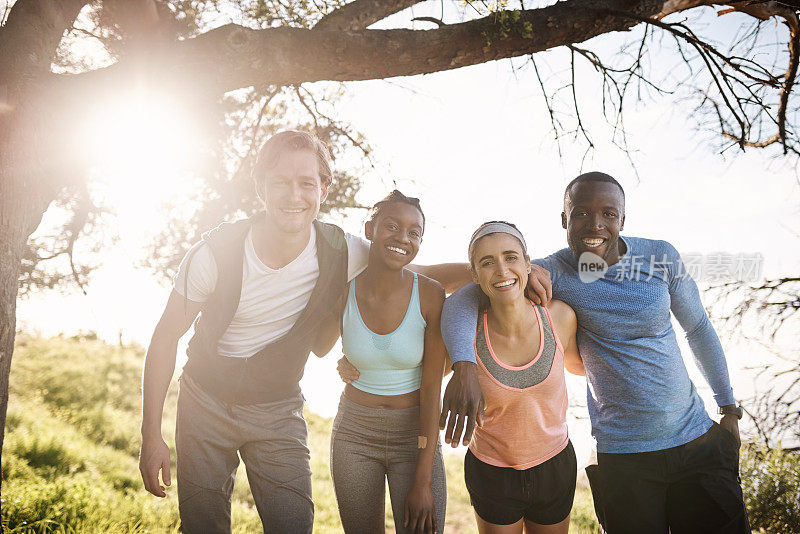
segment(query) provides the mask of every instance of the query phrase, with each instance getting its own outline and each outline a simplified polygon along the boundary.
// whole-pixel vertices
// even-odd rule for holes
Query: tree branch
[[[415,21],[430,22],[436,24],[439,28],[446,25],[441,19],[433,17],[425,16],[421,16],[423,17],[415,17],[410,20]]]
[[[3,52],[0,56],[0,72],[3,77],[11,77],[16,74],[49,71],[51,62],[65,31],[71,28],[75,19],[88,0],[18,0],[12,7],[0,32],[0,48]]]
[[[654,17],[659,20],[673,13],[686,10],[703,5],[709,5],[714,3],[713,1],[703,0],[667,0],[664,4],[661,11]]]
[[[391,15],[414,5],[423,0],[356,0],[337,9],[325,16],[314,26],[315,30],[333,31],[337,30],[346,31],[362,30],[375,23]]]
[[[779,108],[778,113],[778,133],[783,145],[784,154],[787,154],[789,147],[786,132],[786,116],[788,105],[789,96],[792,90],[796,78],[800,56],[800,28],[798,28],[798,15],[794,13],[791,19],[787,18],[787,24],[790,30],[789,51],[789,64],[781,91]]]
[[[348,81],[432,73],[540,51],[567,44],[578,43],[608,32],[628,30],[644,17],[657,13],[663,3],[658,1],[611,0],[604,2],[589,0],[569,0],[539,9],[520,11],[514,28],[502,27],[494,15],[432,30],[363,30],[347,32],[281,28],[254,30],[231,24],[210,31],[195,38],[163,46],[153,55],[163,60],[156,74],[162,79],[179,80],[214,92],[227,91],[254,85],[294,85],[311,81]],[[111,81],[126,65],[120,64],[108,68],[71,76],[78,90],[88,86],[97,87],[105,79]],[[611,7],[632,9],[633,17],[596,11]]]

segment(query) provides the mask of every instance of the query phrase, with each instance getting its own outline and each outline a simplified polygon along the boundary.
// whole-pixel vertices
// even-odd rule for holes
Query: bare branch
[[[437,24],[438,28],[446,25],[441,19],[434,17],[427,16],[423,16],[421,17],[415,17],[410,20],[414,21],[418,21],[431,22]]]
[[[533,56],[531,56],[530,60],[533,66],[549,115],[557,147],[559,158],[562,158],[562,153],[559,133],[561,129],[561,125],[557,121],[551,99],[547,92],[544,82],[539,71],[539,69]]]
[[[734,331],[744,316],[750,314],[758,316],[759,335],[774,339],[778,332],[789,319],[800,315],[800,277],[787,276],[752,284],[741,282],[729,282],[711,286],[707,291],[711,297],[710,314],[716,318],[724,328]],[[735,303],[726,311],[719,310],[731,301]]]
[[[800,438],[800,355],[792,341],[792,328],[797,326],[800,315],[800,277],[788,276],[780,278],[753,283],[735,281],[713,285],[706,292],[709,315],[720,328],[720,332],[753,344],[772,354],[772,358],[748,368],[755,371],[754,382],[756,389],[751,397],[743,401],[761,439],[768,447],[772,443],[779,443],[782,438],[790,437],[795,440]],[[789,344],[784,347],[780,346],[782,338],[777,335],[783,330],[789,333]]]
[[[800,47],[798,17],[796,11],[783,7],[771,6],[775,2],[770,2],[771,7],[760,6],[757,15],[751,15],[760,18],[774,16],[783,17],[790,31],[789,50],[789,64],[784,76],[776,76],[753,60],[732,54],[726,55],[701,39],[683,23],[667,23],[653,18],[629,15],[670,33],[678,43],[678,49],[687,65],[692,65],[682,51],[681,41],[693,48],[702,62],[713,84],[714,91],[707,91],[697,111],[702,111],[702,105],[710,105],[720,125],[719,132],[725,138],[733,140],[740,148],[751,147],[762,148],[782,141],[784,153],[799,151],[791,146],[786,129],[786,118],[789,98],[797,72],[797,58]],[[765,91],[770,88],[778,89],[780,102],[777,116],[773,116],[768,95]],[[762,136],[763,118],[776,125],[777,133],[765,139]],[[755,4],[751,2],[732,2],[736,9],[749,13]],[[736,124],[735,134],[728,126],[725,114]],[[722,105],[717,104],[711,94],[722,100]],[[621,16],[621,12],[613,11]]]
[[[278,94],[280,88],[272,87],[263,97],[263,101],[255,121],[250,126],[248,136],[250,140],[246,154],[241,157],[237,169],[233,175],[236,176],[243,172],[246,164],[255,154],[258,147],[258,140],[259,138],[257,134],[261,127],[268,107],[273,98]]]
[[[359,149],[371,167],[375,168],[375,163],[372,157],[372,149],[362,140],[353,135],[350,131],[339,122],[329,115],[321,111],[317,98],[304,86],[300,86],[296,88],[296,93],[303,107],[307,110],[313,121],[318,132],[321,130],[327,130],[343,137],[354,147]],[[320,126],[320,118],[325,122],[324,126]],[[311,104],[310,106],[306,99],[310,100]],[[321,136],[327,138],[327,135]]]
[[[788,105],[789,96],[791,92],[796,78],[800,56],[800,30],[798,27],[798,17],[796,13],[793,16],[793,24],[787,18],[787,24],[790,29],[789,54],[789,64],[781,92],[778,114],[778,134],[783,144],[784,154],[788,153],[788,145],[786,131],[786,116]]]
[[[654,18],[661,19],[673,13],[681,11],[685,11],[689,9],[703,5],[709,5],[715,3],[707,0],[666,0],[662,9]]]
[[[583,136],[588,144],[588,149],[594,148],[594,144],[588,134],[583,124],[581,117],[577,99],[575,80],[575,51],[571,49],[571,65],[570,63],[571,71],[571,77],[570,81],[572,97],[575,112],[578,125],[576,135],[579,131]]]
[[[369,26],[391,15],[414,5],[423,0],[356,0],[337,9],[325,16],[314,26],[314,30],[323,30],[328,31],[339,30],[348,31],[365,29]]]

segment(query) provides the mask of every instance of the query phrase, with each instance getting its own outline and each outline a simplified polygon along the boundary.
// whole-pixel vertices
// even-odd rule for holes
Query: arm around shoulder
[[[444,264],[424,265],[419,265],[413,264],[408,267],[412,271],[439,282],[448,293],[452,293],[462,287],[471,282],[471,277],[468,263],[442,263]]]

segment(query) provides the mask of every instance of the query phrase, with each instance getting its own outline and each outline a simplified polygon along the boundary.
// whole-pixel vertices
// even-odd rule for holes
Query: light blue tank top
[[[414,277],[411,297],[404,317],[400,325],[391,333],[384,335],[376,334],[367,327],[361,316],[355,296],[355,279],[350,285],[342,322],[342,346],[345,356],[359,371],[360,377],[351,384],[360,390],[377,395],[398,395],[411,392],[420,388],[426,323],[421,313],[419,295],[417,273]]]

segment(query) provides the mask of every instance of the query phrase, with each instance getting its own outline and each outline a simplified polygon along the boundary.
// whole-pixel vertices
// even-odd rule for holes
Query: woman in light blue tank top
[[[341,322],[343,354],[359,371],[359,377],[346,385],[334,423],[331,442],[331,470],[344,533],[377,533],[385,531],[385,487],[388,481],[396,532],[442,532],[445,526],[446,486],[438,434],[440,387],[447,354],[440,334],[440,316],[445,294],[439,283],[406,269],[419,250],[424,228],[424,218],[418,201],[395,191],[376,204],[365,228],[366,238],[371,242],[368,267],[348,286]]]

